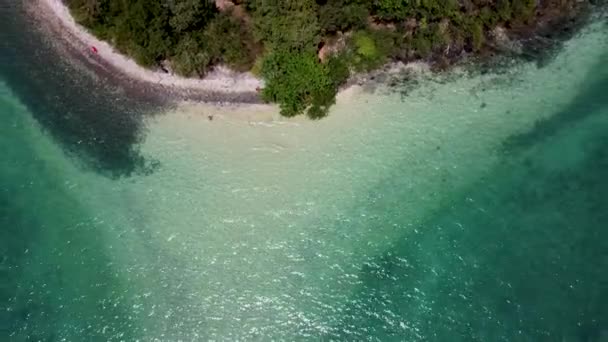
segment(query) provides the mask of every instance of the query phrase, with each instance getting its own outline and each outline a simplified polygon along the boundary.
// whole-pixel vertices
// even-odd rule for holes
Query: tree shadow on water
[[[69,50],[62,51],[52,46],[58,44],[31,27],[36,24],[30,21],[20,4],[13,4],[0,8],[0,77],[27,107],[41,127],[61,145],[65,152],[86,168],[112,178],[151,172],[155,164],[141,156],[137,147],[143,136],[143,118],[161,105],[160,101],[156,101],[139,85],[131,85],[100,69],[97,73],[92,72],[93,65],[75,55],[69,63],[66,59]]]
[[[572,102],[548,118],[536,122],[533,128],[524,133],[514,135],[506,139],[502,147],[503,152],[507,153],[516,151],[527,148],[531,146],[553,136],[560,130],[565,129],[594,115],[607,115],[604,113],[599,113],[599,110],[608,106],[608,73],[606,73],[606,67],[602,61],[608,60],[608,53],[602,55],[602,57],[596,66],[592,68],[588,77],[589,81],[585,85],[574,98]]]

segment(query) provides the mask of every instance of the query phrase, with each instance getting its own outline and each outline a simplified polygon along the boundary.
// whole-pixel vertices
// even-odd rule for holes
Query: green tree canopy
[[[171,18],[169,21],[172,30],[177,33],[196,30],[203,28],[218,12],[218,11],[214,3],[208,0],[173,0],[169,2],[169,7],[171,11]]]
[[[264,42],[268,49],[291,49],[305,51],[315,51],[320,40],[320,26],[316,15],[318,6],[314,0],[254,0],[250,6],[253,9],[254,31],[256,39]]]
[[[262,72],[267,83],[263,91],[263,96],[266,100],[279,103],[282,116],[293,116],[306,111],[312,117],[320,117],[325,115],[328,107],[332,104],[336,91],[334,84],[329,76],[329,70],[327,66],[319,62],[315,54],[308,52],[298,52],[281,50],[273,52],[264,60]]]
[[[224,64],[238,71],[250,70],[265,79],[266,87],[261,93],[265,100],[279,103],[283,114],[289,116],[305,113],[314,118],[325,115],[338,89],[353,71],[369,71],[379,67],[392,58],[407,60],[418,58],[446,61],[445,50],[456,56],[464,49],[470,52],[478,52],[490,47],[486,40],[492,37],[487,33],[498,25],[520,27],[529,23],[537,13],[535,0],[232,0],[233,10],[219,10],[213,0],[65,0],[70,7],[77,21],[91,29],[97,36],[108,41],[143,65],[154,66],[169,60],[176,73],[188,76],[202,76],[218,64]],[[548,2],[541,5],[561,8],[558,2]]]

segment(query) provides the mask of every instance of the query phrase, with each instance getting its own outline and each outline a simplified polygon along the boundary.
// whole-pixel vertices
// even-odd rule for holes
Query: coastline
[[[219,105],[264,104],[257,91],[264,86],[263,80],[256,78],[250,73],[239,73],[222,66],[217,67],[203,78],[187,78],[163,71],[153,70],[140,66],[131,58],[119,52],[110,44],[97,38],[84,27],[78,24],[62,0],[33,0],[24,5],[26,12],[40,24],[36,28],[50,40],[50,45],[62,52],[70,62],[79,61],[84,63],[88,72],[95,77],[103,74],[123,87],[131,88],[132,93],[144,95],[144,98],[163,103],[188,102],[203,102]],[[369,72],[352,74],[339,90],[338,95],[353,86],[360,86],[371,91],[381,84],[389,85],[396,84],[395,78],[404,73],[434,71],[443,71],[453,66],[466,64],[470,57],[485,63],[499,60],[495,57],[502,56],[517,60],[535,60],[540,63],[562,42],[566,40],[581,27],[586,15],[578,13],[567,16],[570,20],[552,20],[560,17],[552,13],[540,16],[538,22],[524,30],[507,34],[503,28],[497,27],[492,33],[491,42],[486,51],[475,57],[460,53],[451,60],[439,60],[428,59],[395,60],[378,69]]]
[[[218,67],[204,78],[186,78],[164,72],[147,69],[139,65],[132,59],[120,53],[108,43],[97,38],[80,25],[76,23],[66,5],[60,0],[34,0],[24,5],[26,12],[40,24],[36,27],[50,40],[50,44],[68,58],[81,60],[95,74],[103,73],[116,80],[123,85],[130,85],[136,88],[147,88],[146,92],[158,93],[154,95],[169,102],[173,100],[182,101],[196,101],[220,104],[261,104],[261,100],[256,89],[263,86],[263,82],[249,73],[238,73],[223,67]],[[94,46],[97,52],[91,51]]]
[[[264,104],[258,93],[258,88],[263,87],[263,80],[256,78],[250,73],[239,73],[224,67],[218,67],[203,78],[187,78],[161,71],[156,71],[140,66],[131,58],[119,52],[110,44],[96,37],[85,28],[77,23],[62,0],[34,0],[24,5],[29,16],[37,21],[37,27],[55,49],[59,50],[69,62],[83,62],[87,71],[95,77],[103,75],[121,85],[132,89],[136,96],[163,103],[181,102],[187,106],[193,102],[203,102],[223,106],[256,105],[274,108],[274,104]],[[337,98],[349,98],[353,87],[373,91],[382,81],[404,73],[423,73],[431,70],[431,65],[424,61],[416,60],[406,63],[395,61],[387,64],[377,70],[364,73],[353,74],[339,90]],[[91,51],[94,46],[97,52]]]

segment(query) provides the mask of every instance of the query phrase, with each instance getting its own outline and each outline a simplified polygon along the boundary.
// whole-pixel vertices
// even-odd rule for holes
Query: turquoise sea
[[[1,9],[0,43],[0,341],[196,341],[211,340],[460,341],[608,341],[608,45],[608,26],[602,20],[587,26],[542,66],[520,61],[507,70],[484,73],[458,70],[443,76],[417,71],[406,88],[382,89],[353,88],[343,93],[328,119],[279,121],[268,107],[220,107],[191,103],[165,109],[137,99],[73,66],[60,64],[58,57],[20,22],[22,14],[9,5]]]

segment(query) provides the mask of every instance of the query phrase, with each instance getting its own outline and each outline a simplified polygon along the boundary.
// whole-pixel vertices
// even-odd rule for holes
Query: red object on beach
[[[92,46],[91,49],[93,53],[97,54],[98,53],[98,49],[94,46]]]

